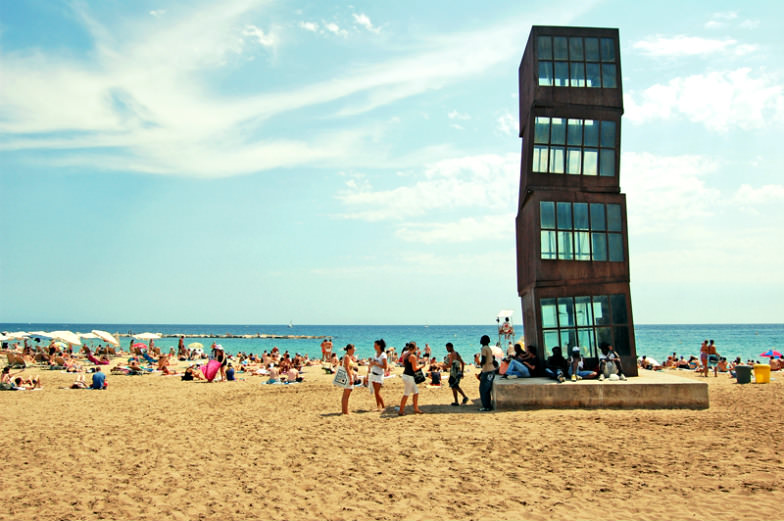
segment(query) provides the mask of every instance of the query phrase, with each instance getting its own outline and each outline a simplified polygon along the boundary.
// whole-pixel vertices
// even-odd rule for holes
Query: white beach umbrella
[[[80,338],[74,333],[70,331],[66,330],[59,330],[57,331],[53,331],[49,333],[52,338],[58,339],[70,344],[77,345],[82,345]]]
[[[47,332],[41,331],[35,331],[29,333],[30,337],[52,338],[51,334]]]
[[[135,338],[139,340],[151,340],[160,339],[161,337],[159,334],[146,332],[145,333],[134,335],[134,339]]]
[[[100,339],[100,337],[95,334],[91,332],[89,333],[79,333],[79,337],[83,339]]]
[[[500,319],[511,318],[514,312],[513,310],[501,310],[497,315],[497,319]]]
[[[29,335],[30,334],[23,331],[18,331],[16,332],[7,332],[5,336],[9,339],[23,339],[28,337]]]
[[[492,346],[491,348],[492,354],[493,352],[494,357],[500,360],[504,358],[504,353],[502,349],[500,347],[496,346]]]
[[[10,337],[5,336],[7,335],[0,334],[0,341],[5,341],[10,340]]]
[[[119,342],[114,336],[109,333],[105,331],[99,330],[92,330],[92,333],[103,340],[115,346],[119,346]]]

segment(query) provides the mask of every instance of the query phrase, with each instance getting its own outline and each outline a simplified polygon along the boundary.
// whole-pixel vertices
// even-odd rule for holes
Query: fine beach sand
[[[472,372],[462,383],[473,403],[463,408],[450,407],[451,391],[421,387],[421,407],[428,414],[398,417],[395,408],[403,392],[400,377],[387,380],[383,394],[389,408],[379,415],[368,390],[355,389],[350,402],[352,416],[339,416],[341,392],[318,367],[309,367],[304,385],[263,386],[261,377],[226,383],[183,382],[176,376],[108,376],[108,391],[64,390],[73,380],[73,375],[30,369],[26,373],[43,375],[45,390],[34,392],[0,392],[3,467],[0,476],[0,519],[74,520],[79,519],[330,519],[784,519],[784,416],[781,405],[784,377],[778,373],[769,385],[737,385],[726,376],[709,379],[711,407],[707,410],[552,410],[478,413],[478,383]]]

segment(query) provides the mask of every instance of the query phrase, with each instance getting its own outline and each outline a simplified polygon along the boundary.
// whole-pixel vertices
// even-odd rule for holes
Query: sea
[[[440,359],[446,355],[445,344],[450,341],[464,357],[470,357],[479,350],[481,336],[487,334],[495,342],[498,338],[496,325],[295,325],[261,325],[137,324],[94,324],[0,323],[0,331],[43,331],[66,330],[77,332],[87,332],[96,329],[122,334],[137,334],[145,332],[191,335],[249,335],[304,336],[317,338],[224,338],[186,339],[186,343],[201,342],[207,350],[213,341],[221,344],[228,353],[242,352],[259,354],[276,346],[283,352],[307,354],[312,358],[321,356],[320,344],[323,338],[331,337],[338,353],[348,342],[356,345],[358,357],[367,357],[373,353],[373,341],[383,337],[388,347],[396,347],[399,352],[408,341],[416,341],[418,346],[430,345],[434,356]],[[635,325],[635,336],[638,356],[645,355],[661,362],[674,352],[679,356],[699,355],[699,348],[703,340],[714,340],[720,355],[733,359],[739,356],[743,360],[765,361],[761,354],[770,349],[784,351],[784,324],[669,324],[665,325]],[[178,338],[163,338],[154,342],[164,350],[177,346]],[[125,337],[119,339],[125,349],[131,340]]]

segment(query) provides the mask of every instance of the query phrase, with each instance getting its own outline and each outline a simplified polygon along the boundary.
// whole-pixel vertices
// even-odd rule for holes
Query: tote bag
[[[340,366],[337,370],[335,376],[333,380],[333,385],[344,388],[345,388],[349,385],[348,378],[348,374],[344,366]]]

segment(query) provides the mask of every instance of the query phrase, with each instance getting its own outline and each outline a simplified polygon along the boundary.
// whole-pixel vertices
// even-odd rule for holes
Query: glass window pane
[[[574,260],[573,245],[573,236],[572,232],[566,232],[558,231],[558,260]]]
[[[573,215],[574,229],[583,230],[589,230],[588,203],[573,203]]]
[[[568,125],[567,144],[574,146],[581,146],[582,142],[582,119],[568,119]]]
[[[597,261],[607,261],[607,250],[606,235],[603,233],[592,233],[592,249],[593,253],[592,260]]]
[[[616,145],[615,136],[616,125],[614,121],[601,121],[601,146],[605,148],[612,148],[614,149]]]
[[[609,345],[613,344],[613,335],[612,328],[608,327],[596,328],[596,336],[597,346],[600,347],[603,345]]]
[[[556,260],[557,256],[556,251],[556,232],[552,231],[544,230],[540,232],[541,244],[541,258],[545,260]]]
[[[599,143],[599,122],[594,120],[585,120],[584,125],[584,142],[585,146],[598,147]]]
[[[596,351],[595,344],[594,334],[593,329],[578,329],[578,339],[579,345],[584,356],[595,356]]]
[[[619,327],[614,327],[615,332],[614,337],[615,342],[614,344],[614,348],[617,353],[622,356],[629,356],[631,353],[630,347],[629,328],[625,326]]]
[[[568,62],[555,62],[554,86],[567,87],[568,85],[569,71]]]
[[[614,39],[610,38],[601,38],[601,58],[603,62],[615,62],[615,43]]]
[[[585,148],[583,156],[583,175],[587,175],[596,176],[597,174],[598,153],[598,149],[593,149]]]
[[[622,235],[617,233],[609,233],[608,236],[609,261],[614,262],[621,262],[624,260],[623,249],[623,244]]]
[[[566,37],[553,37],[553,48],[554,58],[557,60],[568,60],[568,46]]]
[[[584,46],[585,48],[585,57],[586,61],[599,61],[599,42],[597,38],[585,38]]]
[[[535,131],[534,142],[538,144],[548,144],[549,140],[550,118],[546,117],[535,117]]]
[[[547,146],[536,145],[534,149],[532,165],[532,172],[547,172],[549,150]]]
[[[578,345],[578,339],[576,334],[576,330],[572,329],[561,329],[560,332],[560,338],[561,342],[562,352],[565,356],[568,356],[567,353],[571,353],[571,348]]]
[[[601,149],[600,154],[600,161],[599,176],[615,176],[615,153],[614,149]]]
[[[585,65],[581,62],[576,63],[572,62],[570,65],[570,87],[585,87]]]
[[[558,229],[572,229],[571,203],[565,202],[558,202],[557,205]]]
[[[591,223],[591,229],[594,231],[602,231],[606,230],[604,205],[600,203],[590,203]]]
[[[567,154],[566,173],[574,175],[580,175],[582,156],[580,148],[567,148]]]
[[[552,59],[552,44],[550,36],[539,36],[537,39],[537,58],[540,60],[548,60]]]
[[[577,323],[578,326],[593,326],[591,298],[586,296],[575,297],[575,308]]]
[[[593,299],[593,309],[594,325],[610,325],[610,315],[609,298],[606,296],[595,296]]]
[[[541,299],[540,302],[542,313],[542,327],[545,328],[558,327],[557,322],[556,303],[556,299],[552,298],[548,299]]]
[[[552,348],[556,346],[560,346],[560,342],[559,333],[557,329],[556,330],[544,331],[543,338],[544,336],[545,350],[548,357],[552,355]]]
[[[627,324],[627,317],[626,298],[624,294],[615,294],[610,296],[610,300],[612,309],[613,324]]]
[[[605,88],[617,88],[616,68],[615,64],[602,64],[602,86]]]
[[[560,328],[571,327],[575,327],[574,304],[572,297],[557,298],[559,326]]]
[[[600,65],[597,63],[586,63],[586,85],[589,87],[594,87],[596,88],[601,87],[600,76]],[[540,71],[541,69],[541,61],[540,63]],[[541,72],[540,75],[541,78]],[[540,82],[541,85],[541,79]]]
[[[607,229],[610,231],[614,231],[618,232],[622,231],[621,210],[621,206],[618,204],[606,204],[607,212]]]
[[[539,73],[538,84],[541,86],[553,86],[554,82],[553,69],[553,62],[549,61],[539,61],[538,68],[539,66]]]
[[[555,207],[554,202],[548,201],[540,201],[540,224],[542,229],[555,229]]]
[[[565,149],[562,147],[552,147],[550,150],[550,156],[549,173],[564,173],[565,153]]]
[[[562,118],[551,118],[551,143],[561,145],[565,144],[566,138],[566,120]]]
[[[575,246],[575,260],[582,261],[591,261],[590,250],[590,245],[589,232],[585,232],[575,232],[574,236]]]
[[[569,44],[570,60],[575,61],[583,61],[583,42],[581,37],[570,37],[569,40]]]

